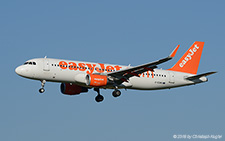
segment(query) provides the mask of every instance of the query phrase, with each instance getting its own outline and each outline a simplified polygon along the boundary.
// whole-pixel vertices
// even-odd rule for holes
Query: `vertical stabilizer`
[[[183,73],[197,74],[199,64],[201,57],[202,51],[204,46],[204,42],[196,41],[180,59],[172,68],[168,69],[169,70],[174,71],[185,72]]]

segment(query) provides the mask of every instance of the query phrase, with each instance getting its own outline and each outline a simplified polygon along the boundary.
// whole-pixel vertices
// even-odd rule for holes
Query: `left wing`
[[[154,69],[158,67],[156,66],[162,63],[166,62],[172,59],[175,55],[180,45],[178,45],[168,57],[162,59],[149,63],[148,63],[134,67],[133,67],[126,69],[121,70],[114,72],[110,72],[106,74],[109,76],[111,76],[116,83],[119,84],[123,83],[123,82],[128,80],[131,77],[135,76],[139,77],[139,73],[140,74],[147,71],[154,71]]]

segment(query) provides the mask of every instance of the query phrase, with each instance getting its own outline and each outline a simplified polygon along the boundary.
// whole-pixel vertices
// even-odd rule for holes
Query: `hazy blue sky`
[[[1,80],[0,109],[0,141],[63,141],[89,141],[93,140],[104,141],[127,141],[173,140],[173,135],[183,134],[190,135],[196,134],[201,135],[222,135],[225,140],[225,94],[224,75],[225,67],[224,63],[225,59],[225,0],[177,0],[151,1],[117,0],[109,1],[105,0],[75,1],[71,0],[59,1],[40,0],[36,1],[26,0],[27,1],[1,0],[0,5],[0,31],[1,63],[0,76]],[[15,74],[14,69],[29,59],[47,56],[53,58],[59,58],[126,65],[130,64],[134,66],[153,61],[166,56],[179,44],[181,45],[176,57],[171,61],[158,66],[165,69],[170,68],[178,60],[194,41],[204,41],[205,45],[198,73],[202,73],[210,71],[218,71],[219,73],[209,77],[209,82],[197,85],[167,90],[153,91],[122,90],[122,96],[116,99],[111,94],[112,90],[102,90],[105,100],[101,103],[96,103],[94,99],[96,95],[94,91],[76,96],[65,96],[60,93],[58,83],[46,83],[46,92],[42,95],[38,93],[40,82],[22,78]]]

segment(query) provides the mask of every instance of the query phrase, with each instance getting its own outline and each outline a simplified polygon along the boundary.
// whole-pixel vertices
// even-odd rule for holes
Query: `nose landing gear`
[[[41,83],[41,88],[39,90],[40,93],[44,93],[45,91],[44,86],[46,82],[46,80],[42,80]]]

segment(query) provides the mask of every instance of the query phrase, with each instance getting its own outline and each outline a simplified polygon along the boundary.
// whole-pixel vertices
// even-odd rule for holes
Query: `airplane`
[[[46,82],[57,82],[61,83],[60,89],[63,94],[68,95],[77,95],[81,93],[86,93],[89,89],[93,88],[97,92],[97,96],[95,98],[96,102],[101,102],[105,99],[100,93],[100,89],[115,89],[111,94],[115,97],[119,97],[121,93],[120,89],[152,90],[167,89],[191,85],[209,81],[206,76],[216,73],[217,72],[210,72],[197,75],[198,68],[202,52],[204,46],[204,42],[196,41],[172,68],[165,70],[161,69],[157,69],[157,65],[161,64],[170,60],[175,56],[178,49],[180,45],[177,46],[168,57],[163,58],[156,61],[140,65],[134,67],[130,66],[116,65],[110,64],[96,63],[80,61],[76,61],[60,59],[53,59],[45,57],[41,58],[32,59],[27,61],[22,65],[17,67],[15,71],[18,75],[28,79],[39,80],[41,81],[41,87],[38,92],[42,93],[45,91],[44,87]]]

